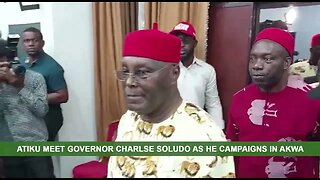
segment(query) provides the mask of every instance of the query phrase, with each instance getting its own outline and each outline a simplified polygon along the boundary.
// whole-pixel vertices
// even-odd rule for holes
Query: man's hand
[[[2,82],[6,82],[7,80],[7,79],[6,75],[8,70],[9,64],[8,62],[0,62],[0,81]]]
[[[19,89],[22,89],[24,86],[24,77],[22,76],[17,76],[12,69],[9,68],[9,63],[7,62],[0,62],[0,81],[5,82],[6,82],[11,85]]]

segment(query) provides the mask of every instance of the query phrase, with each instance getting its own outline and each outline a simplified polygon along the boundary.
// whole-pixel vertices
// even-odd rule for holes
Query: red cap
[[[282,29],[276,28],[267,28],[258,33],[258,34],[256,37],[256,38],[255,42],[265,39],[270,40],[277,43],[286,49],[286,50],[290,56],[291,57],[293,57],[294,47],[294,39],[292,35],[288,32]]]
[[[123,56],[132,56],[148,58],[158,61],[166,62],[171,63],[180,63],[181,40],[175,36],[158,30],[156,28],[157,25],[153,24],[155,29],[149,30],[140,30],[132,32],[127,35],[125,39],[123,51]]]
[[[313,36],[311,42],[311,47],[318,45],[320,46],[320,34],[317,34]]]
[[[187,35],[191,36],[196,39],[196,32],[192,24],[191,24],[187,22],[180,22],[180,23],[176,25],[170,33],[171,34],[175,35],[179,32],[180,32]]]

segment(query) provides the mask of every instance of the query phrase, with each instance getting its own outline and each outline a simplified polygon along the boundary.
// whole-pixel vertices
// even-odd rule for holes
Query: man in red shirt
[[[288,70],[291,63],[294,50],[294,39],[287,31],[276,28],[267,28],[259,33],[251,50],[250,55],[249,70],[253,83],[238,92],[234,94],[231,105],[227,130],[227,138],[232,141],[309,141],[313,138],[320,116],[319,100],[312,99],[306,94],[311,88],[300,78],[296,76],[290,76]],[[310,157],[276,156],[272,157],[242,156],[240,157],[235,157],[236,176],[240,178],[246,177],[263,178],[285,177],[290,178],[316,178],[319,174],[319,162],[318,157]]]

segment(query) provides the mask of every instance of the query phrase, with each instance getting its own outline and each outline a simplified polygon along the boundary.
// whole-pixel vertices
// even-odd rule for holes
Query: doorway
[[[310,39],[312,34],[319,33],[320,24],[314,21],[320,18],[320,2],[211,2],[209,9],[209,15],[207,57],[207,62],[215,68],[217,77],[217,84],[223,110],[224,119],[227,123],[229,108],[233,95],[251,82],[248,71],[248,62],[250,49],[254,41],[256,34],[261,30],[260,24],[268,19],[274,21],[280,20],[289,24],[288,30],[295,36],[296,41],[294,61],[302,58],[307,59],[310,46]],[[295,8],[297,11],[297,19],[292,23],[288,22],[288,19],[284,19],[284,14],[289,12],[290,8]]]
[[[287,26],[287,30],[294,36],[295,40],[295,52],[294,56],[293,63],[301,61],[308,60],[309,56],[309,52],[311,37],[315,34],[320,33],[320,24],[316,21],[320,19],[320,2],[283,2],[279,3],[272,2],[268,3],[257,3],[258,12],[257,17],[257,23],[256,29],[260,29],[261,23],[268,21],[281,21]]]
[[[209,26],[208,33],[207,62],[215,68],[216,72],[218,90],[223,110],[224,120],[227,121],[229,108],[233,94],[247,85],[248,81],[248,70],[247,66],[248,60],[248,54],[251,43],[252,26],[255,21],[253,21],[254,11],[254,2],[244,2],[240,3],[234,2],[219,2],[217,3],[211,3],[209,9]]]

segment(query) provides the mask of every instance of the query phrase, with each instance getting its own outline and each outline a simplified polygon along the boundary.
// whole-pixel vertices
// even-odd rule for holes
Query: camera
[[[13,68],[12,69],[15,73],[16,75],[20,76],[24,76],[25,72],[26,72],[26,68],[22,65],[20,63],[18,60],[12,60],[14,61],[10,61],[9,64],[9,68]]]
[[[25,75],[26,69],[23,65],[21,65],[17,56],[17,47],[19,40],[20,36],[17,34],[9,34],[8,36],[7,43],[2,47],[0,47],[0,56],[6,56],[8,59],[9,63],[8,68],[12,68],[16,75],[21,76]]]
[[[9,34],[7,38],[7,42],[6,46],[9,50],[8,57],[10,61],[16,61],[18,60],[17,49],[18,49],[17,47],[19,42],[20,36],[19,34]]]
[[[26,68],[22,65],[21,65],[19,61],[15,60],[13,60],[9,61],[9,64],[7,65],[6,66],[14,71],[15,74],[19,76],[24,76],[25,72],[26,72]]]

